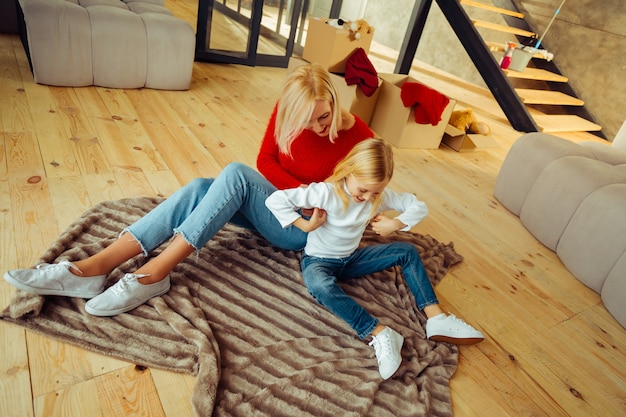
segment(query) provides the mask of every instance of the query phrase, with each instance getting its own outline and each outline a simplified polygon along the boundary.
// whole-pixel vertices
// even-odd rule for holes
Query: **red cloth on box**
[[[428,87],[420,83],[414,82],[404,82],[401,87],[401,98],[405,107],[409,107],[415,105],[415,123],[437,125],[441,120],[441,116],[449,102],[449,98],[435,90]]]
[[[372,96],[378,87],[379,82],[377,72],[368,57],[363,48],[357,48],[346,61],[345,78],[347,85],[357,84],[361,89],[364,94],[368,97]]]

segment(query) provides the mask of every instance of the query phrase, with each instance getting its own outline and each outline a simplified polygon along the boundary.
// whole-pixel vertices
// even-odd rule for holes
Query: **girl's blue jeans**
[[[355,331],[360,338],[364,338],[372,332],[378,323],[378,319],[374,318],[358,303],[344,292],[338,282],[360,277],[380,271],[393,266],[401,266],[403,275],[409,289],[413,295],[420,310],[429,305],[439,304],[421,260],[419,253],[414,245],[403,242],[370,246],[357,249],[353,254],[345,258],[335,259],[319,258],[303,254],[301,264],[304,281],[310,294],[322,305],[349,324]]]
[[[175,234],[181,234],[188,244],[199,250],[228,222],[256,231],[275,246],[288,250],[301,250],[306,244],[306,233],[295,227],[283,228],[265,204],[266,198],[277,189],[257,171],[241,163],[231,163],[225,167],[218,177],[211,179],[201,178],[195,179],[177,191],[143,217],[126,229],[140,244],[143,252],[146,256]]]

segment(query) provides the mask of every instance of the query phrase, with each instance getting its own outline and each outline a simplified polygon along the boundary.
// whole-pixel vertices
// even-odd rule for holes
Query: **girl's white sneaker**
[[[428,319],[426,325],[426,333],[429,340],[440,342],[446,342],[458,345],[470,345],[478,343],[484,340],[484,335],[480,332],[454,315],[440,314]]]
[[[381,376],[385,380],[389,378],[396,372],[400,365],[402,360],[401,355],[401,350],[404,340],[403,336],[388,327],[372,338],[374,339],[368,344],[374,347],[379,367],[379,372]]]

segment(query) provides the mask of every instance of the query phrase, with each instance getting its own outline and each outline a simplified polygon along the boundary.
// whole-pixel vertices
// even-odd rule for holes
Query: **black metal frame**
[[[195,61],[202,61],[228,63],[248,65],[253,65],[256,61],[256,52],[261,23],[263,0],[252,0],[251,19],[244,18],[239,12],[239,4],[238,11],[234,12],[229,8],[215,0],[199,0],[197,19]],[[211,27],[212,20],[210,18],[216,10],[228,16],[249,27],[250,32],[248,38],[248,42],[246,46],[246,51],[242,52],[221,50],[213,52],[206,49],[210,39]]]
[[[425,1],[421,0],[417,0],[411,13],[408,26],[408,31],[403,41],[399,54],[398,60],[394,71],[399,74],[409,74],[417,49],[421,37],[425,26],[428,14],[432,4],[431,0]]]
[[[289,38],[285,38],[274,31],[269,30],[261,25],[263,5],[263,0],[253,0],[251,17],[248,18],[236,12],[215,0],[199,0],[197,20],[195,61],[239,64],[253,66],[257,65],[279,67],[287,67],[289,59],[293,54],[298,23],[304,2],[307,6],[309,0],[294,0],[292,4],[292,12]],[[204,47],[208,44],[211,28],[211,17],[214,10],[216,10],[250,29],[247,47],[245,52],[241,52],[221,50],[210,51]],[[261,35],[271,39],[285,48],[285,55],[281,56],[261,54],[257,53],[258,40]],[[280,10],[283,10],[284,0],[280,1]]]

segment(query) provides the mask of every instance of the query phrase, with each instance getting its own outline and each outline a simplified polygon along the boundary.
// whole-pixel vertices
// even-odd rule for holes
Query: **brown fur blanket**
[[[110,318],[93,317],[84,312],[85,300],[61,297],[41,297],[17,291],[9,306],[4,310],[2,319],[57,339],[146,366],[198,375],[192,402],[198,416],[451,416],[449,381],[456,368],[459,353],[455,346],[425,340],[425,316],[418,309],[397,267],[343,284],[346,292],[356,298],[374,315],[404,336],[403,363],[395,376],[385,382],[380,378],[373,349],[357,337],[347,325],[314,301],[303,284],[299,266],[299,253],[277,249],[253,232],[227,224],[201,251],[176,267],[172,274],[172,287],[169,292],[128,313]],[[116,239],[119,231],[160,203],[161,199],[135,198],[101,203],[89,210],[72,224],[50,247],[38,262],[81,259],[98,251]],[[442,244],[431,237],[410,233],[398,233],[382,239],[369,231],[362,241],[369,243],[403,240],[417,244],[432,282],[436,284],[444,277],[449,266],[462,260],[451,244]],[[126,272],[133,272],[146,259],[140,256],[124,264],[110,274],[108,284],[112,284]]]

